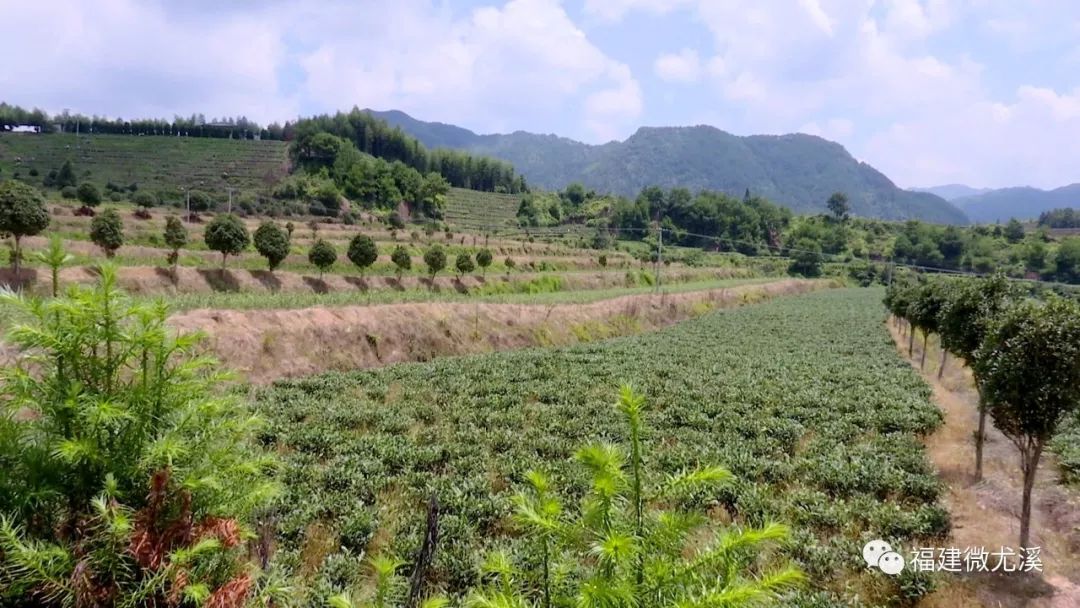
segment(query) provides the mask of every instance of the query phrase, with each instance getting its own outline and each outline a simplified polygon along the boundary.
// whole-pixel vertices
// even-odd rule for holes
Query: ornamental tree
[[[249,245],[250,239],[248,231],[245,225],[237,216],[230,214],[219,214],[208,224],[204,232],[204,240],[208,248],[222,254],[222,271],[225,268],[228,255],[238,255]]]
[[[462,252],[457,257],[455,263],[456,270],[459,273],[459,277],[463,277],[466,274],[473,272],[475,269],[475,264],[471,256],[467,252]]]
[[[188,232],[179,218],[174,215],[170,215],[166,219],[165,229],[163,235],[164,241],[171,250],[167,260],[172,267],[174,278],[177,270],[179,256],[179,250],[187,244],[189,239]]]
[[[100,247],[105,253],[107,258],[112,258],[123,243],[123,222],[118,213],[113,209],[107,209],[100,214],[94,217],[90,226],[90,235],[91,241]]]
[[[1023,478],[1020,541],[1020,548],[1029,548],[1032,491],[1040,459],[1046,444],[1055,434],[1059,424],[1070,414],[1080,409],[1080,303],[1051,295],[1045,303],[1033,300],[1026,300],[1004,311],[991,326],[974,360],[982,388],[982,396],[998,429],[1014,444],[1020,455]]]
[[[94,184],[89,182],[84,182],[77,187],[77,199],[86,207],[92,208],[98,206],[102,201],[100,192]]]
[[[939,334],[944,347],[955,355],[964,359],[971,369],[979,396],[979,421],[975,441],[975,481],[982,480],[982,458],[985,439],[985,428],[988,412],[983,394],[982,367],[977,363],[980,349],[997,315],[1019,296],[1017,289],[1002,275],[998,274],[992,277],[962,282],[951,290],[950,295],[942,307],[938,321]]]
[[[264,220],[255,231],[253,237],[253,243],[259,254],[267,260],[269,269],[272,273],[287,257],[290,251],[290,240],[288,234],[274,222]]]
[[[393,251],[391,255],[391,260],[394,264],[396,268],[396,275],[398,280],[401,281],[402,273],[411,269],[411,256],[406,248],[399,245]]]
[[[425,252],[423,258],[433,281],[437,274],[445,268],[447,260],[445,252],[441,245],[436,244]]]
[[[21,241],[22,237],[37,235],[48,227],[50,220],[44,199],[38,191],[31,186],[15,180],[0,181],[0,232],[12,235],[14,246],[12,260],[12,268],[17,277],[20,270],[22,256]]]
[[[491,251],[485,248],[479,251],[476,255],[476,263],[482,270],[484,276],[486,276],[486,269],[492,264],[493,258]]]
[[[347,252],[347,256],[350,261],[359,268],[361,276],[363,278],[365,270],[374,264],[378,257],[378,250],[376,244],[369,236],[362,234],[358,234],[351,239]]]
[[[323,239],[318,239],[310,250],[308,256],[309,262],[319,270],[319,276],[321,280],[325,272],[331,268],[337,259],[337,251],[331,244]]]

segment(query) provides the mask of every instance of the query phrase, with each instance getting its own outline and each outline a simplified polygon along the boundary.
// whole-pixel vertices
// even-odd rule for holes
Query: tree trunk
[[[943,374],[946,366],[948,351],[942,348],[942,357],[941,362],[937,376],[939,380],[943,378]]]
[[[980,391],[978,409],[979,407],[979,419],[978,428],[975,437],[975,447],[976,459],[974,480],[976,483],[982,481],[983,475],[983,449],[985,437],[986,418],[988,413]]]
[[[909,337],[909,358],[913,356],[914,335],[914,331],[909,327],[908,335]]]
[[[222,264],[221,268],[223,272],[224,271],[226,267],[227,253],[223,252],[222,255]]]
[[[439,535],[439,505],[437,499],[433,494],[429,500],[425,535],[421,546],[414,561],[413,571],[410,582],[409,594],[405,604],[406,608],[414,608],[419,605],[428,573],[434,557]]]
[[[21,264],[21,239],[20,235],[13,235],[14,243],[14,249],[13,253],[12,266],[14,273],[14,280],[15,284],[18,284]]]
[[[920,364],[920,371],[925,369],[926,356],[928,348],[928,332],[924,331],[923,336],[924,340],[923,349]]]
[[[1023,473],[1023,488],[1020,535],[1019,548],[1023,551],[1030,547],[1030,528],[1032,493],[1038,466],[1043,448],[1043,440],[1035,440],[1034,444],[1021,451],[1021,461]]]

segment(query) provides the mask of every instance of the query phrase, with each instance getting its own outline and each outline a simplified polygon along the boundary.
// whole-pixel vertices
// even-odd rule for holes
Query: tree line
[[[1072,208],[1060,208],[1042,212],[1039,217],[1037,222],[1039,226],[1044,226],[1048,228],[1076,228],[1080,227],[1080,210]]]
[[[21,126],[36,126],[43,133],[63,132],[68,133],[88,133],[126,135],[146,135],[244,139],[257,139],[284,140],[289,138],[294,126],[287,121],[284,126],[276,122],[264,127],[244,116],[230,117],[213,117],[209,119],[202,113],[193,114],[189,117],[175,116],[172,120],[143,118],[127,120],[122,118],[111,118],[94,115],[90,116],[66,111],[52,116],[40,109],[27,110],[21,107],[0,102],[0,130]]]
[[[901,276],[889,286],[884,300],[888,309],[907,331],[909,356],[913,354],[916,331],[924,337],[921,365],[925,366],[928,335],[938,334],[943,352],[939,376],[944,372],[948,353],[961,358],[972,371],[978,395],[979,424],[975,437],[974,481],[981,481],[987,418],[992,419],[996,427],[1016,446],[1020,456],[1023,483],[1020,519],[1020,548],[1030,548],[1030,527],[1033,487],[1042,453],[1064,419],[1080,410],[1080,302],[1051,294],[1036,299],[1001,275],[977,279],[948,279],[939,277],[927,280]]]
[[[392,127],[385,121],[355,108],[347,113],[326,114],[302,119],[294,125],[290,153],[294,159],[313,159],[325,153],[321,146],[328,140],[317,137],[321,134],[329,134],[352,143],[359,152],[389,161],[399,161],[421,173],[436,172],[443,176],[452,186],[483,191],[517,193],[529,191],[524,176],[516,175],[513,166],[503,161],[458,151],[443,149],[429,150],[415,138],[408,135],[398,127]]]

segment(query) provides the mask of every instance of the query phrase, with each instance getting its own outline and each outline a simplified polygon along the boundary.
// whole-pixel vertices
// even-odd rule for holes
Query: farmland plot
[[[325,375],[285,382],[256,391],[258,405],[270,421],[263,440],[287,459],[283,477],[288,492],[280,518],[279,558],[326,593],[364,578],[363,556],[391,552],[407,559],[420,543],[426,499],[435,494],[442,505],[441,539],[433,573],[436,585],[454,595],[476,582],[478,560],[487,549],[504,545],[514,534],[509,499],[529,469],[548,471],[561,491],[583,486],[584,474],[570,459],[576,448],[599,438],[620,438],[623,428],[611,405],[618,384],[631,381],[648,396],[647,439],[654,469],[672,473],[698,463],[721,463],[739,477],[731,488],[693,498],[719,520],[753,524],[779,520],[796,528],[792,550],[813,583],[799,597],[798,605],[817,606],[886,601],[906,593],[917,595],[922,582],[866,571],[861,555],[862,544],[880,536],[904,547],[949,533],[948,515],[937,503],[940,488],[918,439],[941,423],[940,412],[929,402],[929,389],[898,355],[884,330],[879,290],[834,290],[708,315],[655,333],[559,349],[539,349],[393,366],[375,371]]]

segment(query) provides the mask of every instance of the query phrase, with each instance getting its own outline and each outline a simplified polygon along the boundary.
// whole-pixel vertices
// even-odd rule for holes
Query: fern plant
[[[9,600],[47,606],[150,605],[188,605],[239,606],[264,592],[281,591],[280,585],[268,583],[248,557],[249,521],[276,494],[276,487],[266,474],[274,462],[249,446],[260,423],[235,399],[215,395],[214,386],[223,379],[212,359],[197,354],[198,335],[177,334],[165,325],[167,310],[163,304],[134,305],[117,289],[115,268],[107,264],[96,287],[71,287],[61,298],[31,299],[11,292],[0,293],[0,305],[12,311],[7,341],[20,351],[13,365],[0,369],[0,605]]]
[[[62,238],[55,234],[50,237],[48,248],[35,254],[35,259],[40,262],[46,265],[50,268],[51,285],[51,291],[52,297],[57,297],[59,293],[59,272],[62,267],[74,260],[72,255],[68,254],[64,247]]]
[[[392,608],[403,605],[403,596],[404,580],[396,573],[406,563],[395,558],[386,556],[376,556],[369,560],[375,581],[374,596],[369,603],[359,604],[365,608]],[[328,604],[329,608],[355,608],[357,604],[348,593],[341,593],[330,598]],[[444,608],[450,604],[445,598],[438,596],[426,599],[419,603],[419,608]]]
[[[589,608],[755,606],[772,604],[803,583],[804,575],[779,553],[771,554],[767,548],[785,542],[791,534],[786,526],[772,523],[759,528],[718,525],[703,514],[679,507],[690,495],[730,483],[734,476],[722,467],[708,466],[652,480],[648,474],[642,438],[645,398],[626,385],[620,391],[617,409],[628,424],[628,445],[598,444],[580,449],[575,456],[592,478],[579,513],[570,517],[546,476],[536,471],[528,474],[529,490],[515,496],[517,522],[529,544],[520,551],[528,565],[515,565],[508,554],[500,551],[490,554],[480,569],[486,584],[469,595],[465,605],[471,608],[531,608],[570,607]]]

